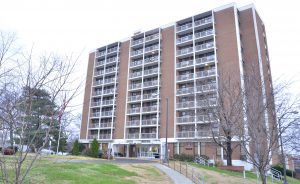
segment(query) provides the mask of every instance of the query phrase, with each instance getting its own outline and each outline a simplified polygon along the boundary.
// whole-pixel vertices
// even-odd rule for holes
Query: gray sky
[[[233,2],[229,0],[188,0],[181,1],[169,0],[153,0],[149,1],[137,0],[86,0],[82,1],[70,0],[6,0],[1,0],[0,13],[0,29],[12,31],[16,32],[21,43],[26,47],[34,46],[34,53],[49,52],[57,52],[61,54],[78,54],[83,51],[80,63],[79,68],[83,76],[85,76],[89,51],[101,46],[123,39],[132,35],[134,31],[141,29],[143,31],[155,28],[226,4]],[[300,80],[300,23],[299,25],[300,13],[299,8],[300,2],[295,0],[275,1],[251,0],[236,0],[238,7],[254,3],[265,24],[266,28],[273,79],[281,77],[288,78],[295,80]],[[292,89],[294,93],[300,93],[300,83],[294,85]],[[78,101],[82,102],[83,94],[79,97]]]

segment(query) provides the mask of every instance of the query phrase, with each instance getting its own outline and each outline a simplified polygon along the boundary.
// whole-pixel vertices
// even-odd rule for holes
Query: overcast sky
[[[70,0],[1,0],[0,13],[0,29],[16,32],[20,42],[25,47],[31,47],[33,44],[35,53],[48,52],[57,52],[61,54],[68,54],[72,53],[78,55],[82,52],[79,69],[85,77],[88,57],[88,53],[94,49],[128,37],[132,35],[134,31],[139,30],[146,31],[218,7],[233,2],[229,0],[182,0],[178,1],[172,0],[153,0],[149,1],[137,0],[86,0],[82,1]],[[275,1],[251,0],[240,0],[235,1],[239,7],[249,4],[254,3],[265,24],[269,49],[272,74],[274,79],[281,77],[290,78],[296,80],[300,80],[300,13],[299,8],[300,2],[295,0]],[[300,85],[293,85],[293,93],[300,93]],[[83,93],[78,101],[82,102]]]

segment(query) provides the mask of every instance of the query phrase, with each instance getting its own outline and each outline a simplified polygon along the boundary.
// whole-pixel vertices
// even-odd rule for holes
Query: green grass
[[[148,167],[137,165],[132,165],[132,167],[141,169],[146,170],[151,174],[151,176],[157,177],[161,176],[161,173],[156,169],[152,167]]]
[[[134,172],[130,172],[120,168],[117,165],[107,164],[79,163],[65,162],[60,163],[48,161],[38,161],[35,166],[30,173],[25,183],[28,184],[36,183],[45,184],[91,184],[133,184],[136,182],[132,180],[131,181],[130,177],[138,175]]]

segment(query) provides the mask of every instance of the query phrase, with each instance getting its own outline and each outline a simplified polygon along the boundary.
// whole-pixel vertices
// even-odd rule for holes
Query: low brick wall
[[[234,171],[239,172],[243,172],[244,170],[244,166],[219,166],[218,168],[226,170]]]

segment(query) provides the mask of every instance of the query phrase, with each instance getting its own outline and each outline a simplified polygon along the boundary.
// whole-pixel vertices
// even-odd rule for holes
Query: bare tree
[[[3,135],[7,135],[7,132],[11,132],[13,127],[13,137],[2,136],[4,142],[8,140],[18,140],[19,154],[15,154],[12,159],[4,155],[2,150],[0,157],[1,176],[2,182],[6,184],[11,183],[19,184],[24,183],[26,178],[40,154],[41,150],[47,146],[53,129],[67,108],[71,101],[78,94],[81,84],[78,83],[73,75],[78,58],[66,57],[59,57],[52,54],[43,56],[38,59],[34,59],[32,52],[26,56],[18,58],[18,68],[14,68],[9,72],[13,73],[13,79],[5,73],[2,77],[9,78],[15,85],[8,94],[7,84],[2,82],[0,87],[1,95],[1,101],[4,105],[0,108],[0,119]],[[51,103],[43,105],[44,113],[39,119],[39,125],[34,130],[30,128],[32,122],[26,117],[35,116],[35,97],[39,90],[43,90],[48,92],[48,99]],[[42,144],[39,146],[33,145],[36,140],[41,139],[38,135],[43,132]],[[5,53],[0,57],[5,58],[10,57],[8,53],[11,53],[5,49]],[[34,154],[30,153],[30,147],[35,147],[36,152]],[[31,135],[29,140],[27,135],[29,131]],[[1,67],[4,67],[5,62],[2,62]],[[15,172],[10,172],[12,167]]]

